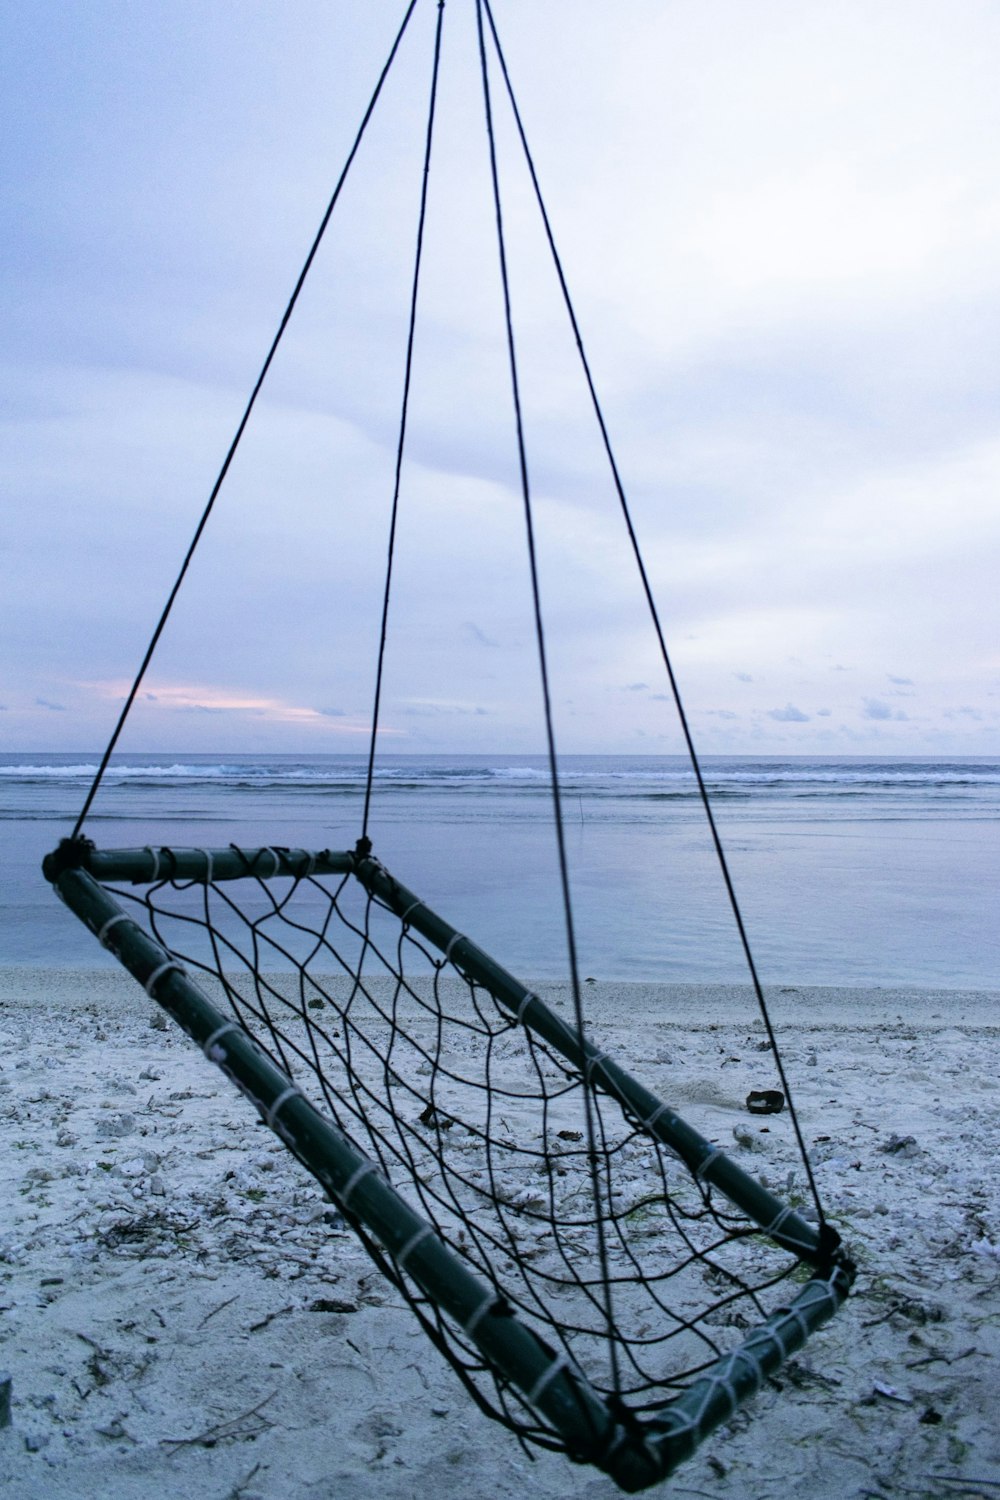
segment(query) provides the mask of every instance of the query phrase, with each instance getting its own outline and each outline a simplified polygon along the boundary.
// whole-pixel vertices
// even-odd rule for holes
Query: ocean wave
[[[749,758],[726,764],[708,760],[702,767],[706,787],[714,797],[786,794],[795,798],[877,795],[890,792],[945,796],[1000,787],[1000,763],[865,761],[837,764],[820,760],[810,763],[755,762]],[[216,787],[236,794],[269,789],[334,796],[356,793],[368,776],[364,759],[325,762],[320,758],[155,759],[114,761],[103,775],[108,788],[161,786]],[[419,796],[429,792],[547,794],[551,782],[548,768],[540,756],[535,763],[517,758],[477,761],[455,758],[444,763],[434,758],[377,765],[374,777],[382,792]],[[628,764],[624,757],[564,757],[559,781],[566,794],[613,800],[655,800],[696,797],[699,793],[693,768],[683,764]],[[0,764],[0,782],[11,788],[87,785],[97,773],[97,761],[38,758]]]

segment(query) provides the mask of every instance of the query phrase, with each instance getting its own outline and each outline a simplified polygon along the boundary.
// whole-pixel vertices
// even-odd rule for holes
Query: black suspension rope
[[[826,1225],[825,1215],[753,954],[741,909],[670,655],[607,427],[541,189],[488,0],[477,0],[485,9],[494,46],[566,308],[628,535],[694,774],[751,981],[785,1095],[820,1225]]]
[[[514,334],[501,200],[481,0],[476,0],[477,28],[495,215],[519,466],[529,562],[537,653],[540,673],[558,859],[575,1021],[579,1035],[585,1037],[585,1029],[555,740],[527,458]],[[621,1385],[616,1343],[613,1336],[614,1320],[609,1260],[603,1216],[599,1213],[600,1185],[595,1125],[590,1087],[583,1088],[583,1096],[591,1186],[594,1202],[610,1369],[613,1389],[617,1391]]]
[[[416,4],[418,0],[410,0],[403,19],[370,99],[354,141],[284,312],[236,431],[145,653],[73,830],[72,839],[79,836],[145,676],[186,574],[239,445],[260,392],[282,339],[331,218]]]
[[[398,437],[378,653],[362,823],[361,848],[369,851],[368,831],[385,657],[389,608],[403,460],[408,417],[419,286],[428,195],[430,166],[439,74],[445,0],[438,0],[438,8],[431,88],[426,129],[422,182],[410,306],[402,403]]]

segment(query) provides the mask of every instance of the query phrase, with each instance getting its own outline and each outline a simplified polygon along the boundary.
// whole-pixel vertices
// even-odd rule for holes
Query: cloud
[[[805,713],[793,704],[789,703],[783,708],[768,710],[768,717],[779,722],[790,722],[801,723],[808,722],[811,716]]]
[[[316,709],[294,704],[278,697],[248,693],[215,684],[183,683],[156,683],[156,688],[140,695],[148,707],[147,712],[159,716],[175,712],[189,714],[242,716],[271,723],[319,727],[329,718],[348,719],[344,711],[333,708]],[[119,702],[127,688],[120,679],[77,684],[96,692],[101,698]],[[361,720],[337,724],[344,732],[362,734],[369,732],[369,726]]]
[[[869,720],[878,721],[908,721],[908,715],[901,710],[893,710],[888,704],[881,700],[871,697],[863,699],[862,717]]]
[[[430,718],[447,717],[479,717],[488,716],[491,711],[483,706],[461,702],[429,700],[413,700],[403,705],[396,711],[406,717]]]
[[[571,37],[558,0],[510,9],[504,40],[535,152],[560,200],[560,245],[589,342],[654,591],[687,699],[719,749],[818,748],[833,716],[867,749],[895,705],[859,717],[862,691],[910,695],[912,681],[885,671],[885,660],[919,663],[923,710],[893,746],[920,754],[939,724],[955,753],[980,751],[977,720],[948,703],[995,703],[1000,447],[997,435],[1000,219],[994,210],[1000,95],[984,62],[1000,41],[1000,15],[986,3],[824,7],[718,0],[708,27],[700,9],[635,0],[623,31],[609,7],[576,6]],[[85,6],[59,6],[59,26],[33,25],[30,7],[0,6],[0,43],[17,61],[4,95],[11,221],[0,465],[13,545],[0,596],[6,702],[0,748],[104,743],[112,706],[79,679],[124,678],[143,646],[328,193],[329,152],[303,150],[303,141],[349,142],[396,25],[387,7],[253,6],[236,34],[222,8],[175,0],[183,17],[164,48],[161,7],[103,7],[96,29]],[[409,235],[385,235],[386,216],[419,186],[424,74],[404,53],[247,434],[153,666],[184,692],[145,694],[131,724],[148,748],[341,744],[368,727],[349,712],[303,705],[367,704],[382,588],[411,267]],[[480,103],[455,47],[442,90],[395,575],[386,717],[413,711],[432,717],[395,722],[429,750],[541,748],[529,663],[530,607]],[[625,750],[668,695],[643,629],[633,566],[547,257],[533,261],[527,224],[515,308],[554,695],[574,702],[571,751]],[[571,131],[550,83],[554,44],[577,91]],[[704,715],[739,700],[740,725]],[[50,682],[68,707],[33,698]],[[323,59],[342,60],[332,94]]]
[[[35,697],[35,704],[47,710],[59,712],[66,712],[66,707],[64,704],[53,702],[42,697]]]

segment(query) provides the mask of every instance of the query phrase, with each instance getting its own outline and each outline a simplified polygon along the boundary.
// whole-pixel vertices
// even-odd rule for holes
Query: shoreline
[[[838,984],[764,984],[765,1001],[790,1027],[834,1023],[847,1012],[867,1026],[902,1019],[925,1026],[943,1021],[980,1027],[1000,1026],[1000,988],[944,988],[920,985],[883,986]],[[610,1004],[626,1005],[635,1018],[670,1023],[695,1018],[705,1023],[756,1018],[756,999],[749,984],[665,982],[603,979],[582,984],[585,1005],[593,998],[595,1017]],[[76,993],[126,1011],[143,1002],[141,985],[113,959],[107,967],[96,968],[31,964],[0,964],[0,1003],[28,1004],[35,997],[49,1001],[55,991],[64,1003]],[[571,991],[568,981],[525,981],[551,1004],[569,1003]]]
[[[121,970],[59,971],[0,967],[0,1115],[10,1147],[0,1158],[0,1199],[13,1207],[0,1235],[0,1368],[13,1376],[13,1425],[0,1432],[0,1485],[12,1500],[131,1500],[154,1493],[170,1500],[236,1495],[242,1500],[416,1500],[416,1496],[609,1499],[618,1492],[608,1478],[548,1454],[531,1464],[510,1435],[481,1416],[351,1235],[325,1224],[323,1197],[221,1076]],[[824,986],[767,990],[825,1207],[860,1265],[856,1291],[835,1319],[659,1492],[761,1500],[807,1489],[815,1500],[894,1494],[992,1496],[1000,1476],[995,1410],[1000,1353],[1000,1189],[988,1169],[1000,1150],[1000,1095],[996,1075],[1000,995],[982,991],[836,989]],[[744,987],[586,985],[587,1012],[601,1045],[750,1170],[785,1184],[783,1143],[745,1112],[746,1089],[767,1082],[753,998]],[[538,987],[559,1010],[569,1003],[568,986]]]

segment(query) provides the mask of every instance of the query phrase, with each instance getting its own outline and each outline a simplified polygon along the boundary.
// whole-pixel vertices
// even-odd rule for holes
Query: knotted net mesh
[[[767,1290],[801,1266],[797,1255],[777,1245],[672,1149],[627,1102],[610,1096],[601,1070],[584,1067],[539,1032],[538,1019],[548,1016],[557,1038],[576,1034],[569,1023],[495,965],[471,961],[472,945],[403,891],[380,867],[374,891],[352,873],[275,875],[266,850],[247,858],[244,879],[171,879],[169,850],[156,856],[169,875],[144,886],[106,886],[128,912],[143,907],[146,926],[223,1012],[235,1020],[475,1272],[556,1352],[562,1351],[598,1392],[642,1418],[656,1415],[696,1375],[739,1344],[773,1310]],[[563,1448],[562,1439],[387,1253],[364,1225],[351,1219],[369,1251],[401,1292],[480,1405],[530,1441]],[[583,1091],[589,1091],[592,1127],[587,1135]]]

